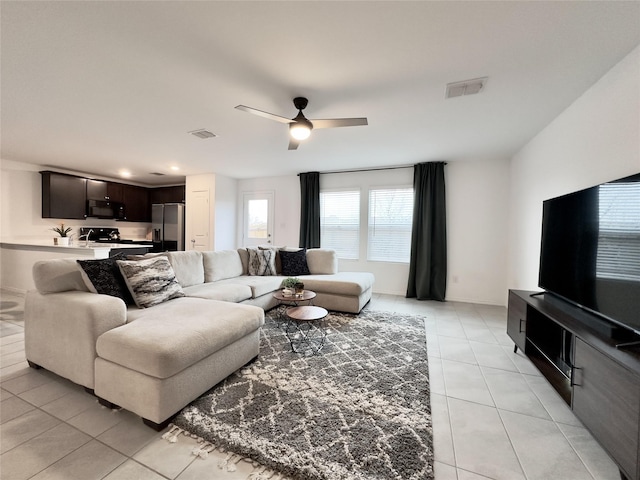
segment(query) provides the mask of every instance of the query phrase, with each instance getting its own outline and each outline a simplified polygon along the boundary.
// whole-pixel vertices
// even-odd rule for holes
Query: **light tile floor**
[[[513,344],[506,334],[506,309],[502,307],[452,302],[422,302],[389,295],[375,295],[366,309],[424,315],[428,347],[437,480],[520,480],[616,480],[620,478],[616,467],[547,382],[521,352],[513,354]],[[112,411],[103,407],[80,387],[47,371],[29,369],[24,358],[23,297],[0,291],[0,479],[5,480],[131,480],[247,480],[255,470],[251,464],[241,461],[233,473],[217,466],[225,456],[217,452],[205,459],[192,456],[196,441],[183,435],[175,444],[162,439],[160,434],[146,427],[137,416],[125,411]]]

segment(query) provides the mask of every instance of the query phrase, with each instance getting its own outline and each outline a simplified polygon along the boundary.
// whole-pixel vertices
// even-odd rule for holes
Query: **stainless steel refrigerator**
[[[164,204],[152,204],[152,232],[153,252],[170,251],[181,251],[185,250],[185,221],[184,212],[185,206],[181,203],[168,203]]]

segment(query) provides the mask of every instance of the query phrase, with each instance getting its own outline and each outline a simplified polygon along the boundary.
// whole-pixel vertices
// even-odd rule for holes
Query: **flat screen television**
[[[543,202],[542,236],[539,272],[539,288],[634,332],[640,335],[640,173],[635,175],[606,183],[548,200]]]

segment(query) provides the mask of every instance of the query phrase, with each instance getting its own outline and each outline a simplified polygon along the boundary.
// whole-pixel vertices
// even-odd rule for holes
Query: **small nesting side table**
[[[285,321],[285,312],[288,307],[294,307],[299,306],[305,302],[307,306],[313,305],[313,299],[316,297],[316,293],[310,290],[304,290],[301,296],[297,296],[293,295],[289,296],[283,296],[281,289],[273,293],[273,297],[278,301],[277,309],[277,315],[280,322]]]
[[[291,345],[292,351],[298,353],[309,351],[313,354],[318,354],[323,347],[326,339],[326,330],[324,320],[328,314],[327,310],[321,307],[313,306],[297,306],[287,308],[285,314],[286,321],[285,328],[285,333]]]

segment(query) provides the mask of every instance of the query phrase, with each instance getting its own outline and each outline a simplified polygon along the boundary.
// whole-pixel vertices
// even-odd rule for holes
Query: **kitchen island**
[[[69,246],[53,245],[52,240],[16,240],[0,240],[0,288],[23,295],[28,290],[36,288],[32,276],[32,267],[37,261],[57,258],[100,259],[107,258],[118,253],[131,254],[143,254],[148,252],[152,246],[148,244],[139,243],[105,243],[76,241]]]

